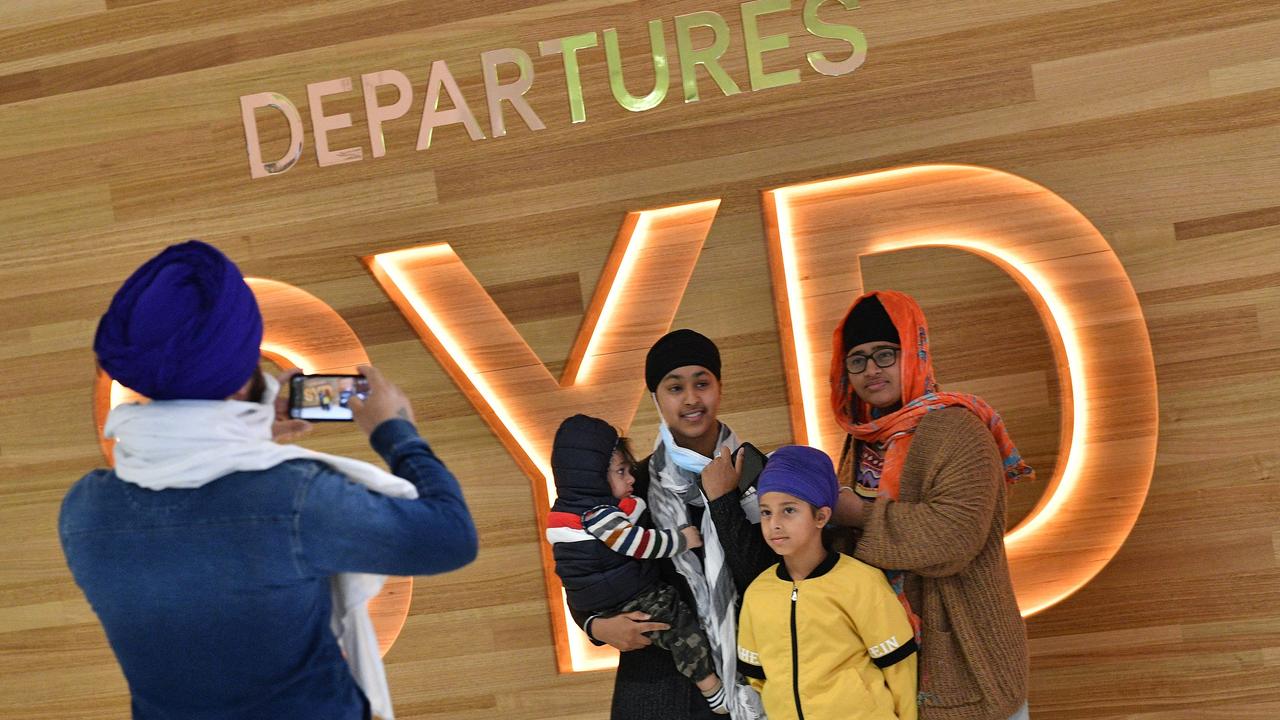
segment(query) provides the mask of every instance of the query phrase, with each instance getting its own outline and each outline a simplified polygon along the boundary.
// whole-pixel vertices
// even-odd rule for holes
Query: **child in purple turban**
[[[881,570],[825,548],[821,532],[830,520],[839,492],[833,464],[824,452],[805,446],[785,446],[774,452],[760,475],[758,486],[762,534],[783,561],[762,573],[745,592],[739,624],[738,666],[761,694],[769,719],[844,717],[880,720],[916,718],[916,640],[905,611]]]

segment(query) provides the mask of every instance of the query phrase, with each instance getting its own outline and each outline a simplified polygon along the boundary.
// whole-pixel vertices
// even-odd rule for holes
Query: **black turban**
[[[645,372],[646,386],[650,392],[654,392],[661,381],[668,373],[677,368],[692,365],[706,367],[719,381],[721,372],[721,362],[718,348],[710,339],[692,330],[680,329],[671,332],[659,339],[650,349],[646,357]]]

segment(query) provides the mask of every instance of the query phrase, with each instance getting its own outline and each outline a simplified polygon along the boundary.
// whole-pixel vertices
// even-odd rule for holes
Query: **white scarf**
[[[117,441],[114,449],[115,473],[121,480],[152,490],[199,488],[232,472],[265,470],[292,459],[318,460],[377,493],[399,498],[417,499],[416,486],[369,463],[273,442],[271,429],[275,420],[274,401],[280,383],[266,375],[267,390],[263,402],[188,400],[154,401],[147,404],[121,404],[109,412],[103,435]],[[387,720],[394,720],[389,690],[375,632],[365,604],[380,592],[386,576],[358,573],[342,573],[331,579],[332,614],[330,624],[356,681],[368,699],[373,713]]]
[[[749,685],[738,680],[737,664],[736,588],[709,509],[702,514],[700,530],[703,538],[704,562],[699,564],[695,553],[681,553],[673,558],[677,570],[686,579],[694,596],[697,613],[706,632],[717,673],[724,685],[730,716],[733,720],[753,720],[766,717],[759,696]],[[708,501],[697,483],[698,476],[712,459],[677,444],[659,411],[660,424],[658,437],[649,465],[651,481],[648,496],[655,524],[660,527],[679,527],[688,523],[688,505],[705,507]],[[735,434],[721,422],[717,450],[723,446],[736,449],[739,443]]]

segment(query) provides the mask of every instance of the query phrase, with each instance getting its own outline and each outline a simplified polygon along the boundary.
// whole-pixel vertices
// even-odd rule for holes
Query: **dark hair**
[[[263,369],[259,364],[254,370],[248,390],[246,400],[254,403],[261,403],[265,396],[266,390],[266,386]]]
[[[634,467],[638,463],[631,449],[629,438],[619,435],[617,442],[615,444],[614,450],[621,453],[625,462]]]
[[[819,531],[822,547],[829,552],[836,549],[837,534],[838,528],[832,525],[834,518],[834,512],[835,508],[830,508],[830,514],[827,522]],[[815,518],[820,507],[807,502],[805,504],[809,506],[812,514]]]
[[[821,542],[824,550],[829,551],[841,549],[836,543],[839,538],[838,531],[839,529],[830,522],[834,517],[834,508],[831,508],[831,514],[827,523],[821,528],[820,533]],[[821,508],[807,501],[801,500],[804,505],[810,508],[812,517],[816,517],[817,511]],[[848,554],[852,555],[852,546],[850,546]]]

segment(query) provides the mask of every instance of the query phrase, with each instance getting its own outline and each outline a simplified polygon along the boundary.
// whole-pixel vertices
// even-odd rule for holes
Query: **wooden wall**
[[[371,357],[411,394],[424,431],[463,482],[481,531],[481,557],[464,571],[416,582],[409,619],[386,661],[400,718],[605,718],[612,674],[557,675],[528,481],[358,260],[364,255],[447,240],[554,372],[562,366],[625,212],[715,197],[723,201],[675,321],[715,337],[725,354],[724,419],[763,447],[786,443],[790,433],[759,191],[778,185],[927,161],[986,165],[1040,182],[1075,205],[1109,240],[1129,274],[1147,319],[1159,382],[1160,433],[1155,475],[1144,511],[1119,556],[1080,593],[1029,620],[1033,669],[1031,707],[1036,718],[1258,719],[1280,717],[1280,227],[1280,3],[1275,0],[988,0],[865,0],[845,18],[867,33],[868,62],[851,76],[823,78],[804,65],[804,52],[841,48],[803,35],[799,7],[764,19],[764,30],[792,34],[792,48],[766,56],[769,69],[802,68],[801,84],[723,97],[703,74],[701,102],[682,103],[671,17],[702,10],[719,11],[736,34],[724,68],[747,87],[737,3],[718,0],[427,3],[410,0],[227,0],[10,0],[0,5],[0,364],[7,387],[0,434],[0,716],[47,719],[128,717],[127,690],[95,618],[65,569],[55,531],[60,498],[77,476],[102,462],[92,420],[92,332],[114,289],[134,267],[169,243],[196,236],[222,247],[250,274],[295,284],[331,304],[356,331]],[[915,289],[933,316],[940,374],[971,388],[996,387],[1008,370],[999,356],[982,356],[971,328],[993,304],[1014,303],[1020,372],[1054,377],[1031,312],[990,269],[931,251],[925,259],[992,288],[986,303],[974,301],[970,282],[951,296],[902,259],[876,258],[865,266],[869,286]],[[533,133],[507,108],[508,136],[472,142],[459,125],[438,129],[428,151],[414,149],[429,66],[444,58],[488,136],[480,52],[515,46],[533,55],[537,78],[528,98],[548,127]],[[588,120],[571,125],[560,59],[537,57],[537,41],[617,26],[633,93],[649,82],[645,22],[664,18],[673,67],[669,97],[655,109],[635,115],[612,103],[600,47],[581,52]],[[366,145],[362,162],[317,167],[304,85],[384,69],[401,69],[415,85],[413,109],[385,127],[387,156],[371,158],[359,91],[331,98],[325,112],[352,112],[355,127],[331,134],[333,148]],[[280,177],[249,179],[238,96],[266,91],[282,92],[299,105],[308,133],[302,162]],[[1052,394],[1009,412],[1033,459],[1052,466],[1056,416]],[[365,453],[348,428],[323,428],[309,445]],[[655,415],[643,402],[631,433],[648,443]],[[263,116],[266,155],[283,149],[283,136]],[[1015,492],[1014,512],[1033,505],[1038,487]]]

